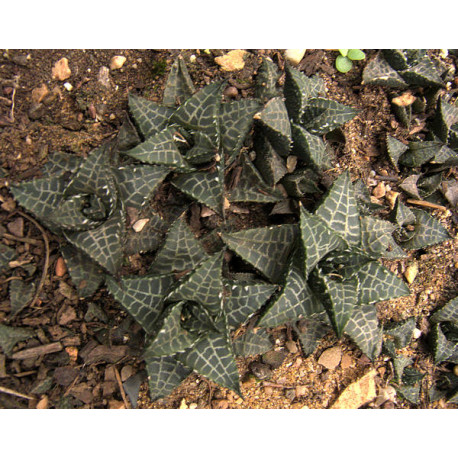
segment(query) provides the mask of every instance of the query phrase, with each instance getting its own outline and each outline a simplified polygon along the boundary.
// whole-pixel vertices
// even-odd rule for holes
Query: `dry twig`
[[[8,394],[11,395],[22,398],[30,400],[36,400],[36,398],[16,391],[5,387],[0,386],[0,393]]]
[[[116,378],[119,388],[126,410],[131,408],[129,400],[127,398],[122,382],[118,368],[115,366],[114,365],[114,370]]]

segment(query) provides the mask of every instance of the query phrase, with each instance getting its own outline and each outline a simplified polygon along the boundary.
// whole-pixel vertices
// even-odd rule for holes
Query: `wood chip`
[[[337,400],[331,407],[331,409],[356,409],[374,400],[376,396],[376,391],[375,376],[377,375],[377,371],[373,369],[364,376],[355,382],[349,385],[342,393]]]
[[[30,348],[17,352],[12,355],[12,359],[22,360],[30,358],[34,358],[56,352],[60,351],[64,348],[60,342],[56,342],[54,343],[48,344],[36,347]]]

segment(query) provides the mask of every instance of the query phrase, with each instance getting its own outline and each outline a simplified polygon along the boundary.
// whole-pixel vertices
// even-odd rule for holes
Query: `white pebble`
[[[65,82],[67,83],[64,83],[64,86],[67,91],[72,91],[73,87],[69,82]]]

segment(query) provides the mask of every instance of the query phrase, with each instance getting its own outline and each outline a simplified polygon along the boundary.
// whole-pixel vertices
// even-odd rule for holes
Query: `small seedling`
[[[338,71],[342,73],[346,73],[352,69],[353,65],[353,61],[365,59],[365,53],[358,49],[339,49],[340,54],[336,60],[336,67]]]

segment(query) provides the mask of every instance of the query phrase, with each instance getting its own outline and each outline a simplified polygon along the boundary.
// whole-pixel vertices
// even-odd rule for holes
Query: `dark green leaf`
[[[206,86],[191,97],[176,110],[170,120],[188,129],[196,131],[200,131],[208,135],[212,140],[216,147],[218,143],[218,120],[221,102],[222,86],[222,82],[216,82]]]
[[[281,293],[271,301],[257,325],[264,327],[274,327],[289,322],[295,321],[302,317],[309,317],[324,310],[321,304],[312,292],[300,271],[300,269],[291,263],[286,279],[286,283]]]
[[[404,355],[400,355],[393,358],[393,365],[396,378],[399,384],[401,382],[403,373],[405,368],[413,363],[413,359],[403,356]]]
[[[250,283],[232,282],[227,284],[226,288],[227,292],[224,298],[224,308],[226,312],[229,327],[236,328],[247,321],[251,315],[255,313],[270,297],[279,286],[263,282]]]
[[[408,346],[412,338],[414,330],[416,325],[415,318],[411,317],[411,318],[393,324],[384,328],[384,333],[392,337],[394,341],[396,348],[400,349]]]
[[[383,334],[382,329],[378,327],[377,310],[373,305],[360,305],[354,309],[353,315],[347,324],[345,331],[367,357],[368,356],[373,361],[380,353],[382,344]]]
[[[288,172],[285,162],[282,157],[278,154],[264,135],[260,134],[256,138],[255,144],[256,156],[254,163],[265,181],[270,187],[274,187],[277,182]]]
[[[199,337],[189,332],[181,326],[183,302],[179,302],[167,308],[163,317],[161,317],[161,325],[159,330],[156,335],[152,338],[149,344],[148,349],[149,354],[153,356],[171,356],[177,353],[185,350],[193,345]]]
[[[331,163],[329,153],[327,152],[325,143],[319,136],[313,135],[301,126],[293,123],[291,124],[293,140],[294,140],[292,152],[307,164],[319,171],[330,167]]]
[[[424,141],[420,142],[409,142],[409,148],[402,156],[399,161],[400,164],[413,168],[418,167],[428,162],[438,154],[441,149],[443,145],[441,142],[433,141]]]
[[[224,151],[231,156],[238,154],[245,138],[253,123],[253,116],[262,106],[258,101],[250,99],[243,99],[241,100],[222,104],[220,117],[221,133],[221,144]]]
[[[402,155],[408,150],[409,146],[405,144],[391,136],[387,134],[386,140],[387,148],[388,155],[391,162],[396,168],[398,170],[399,161]]]
[[[352,278],[342,281],[337,277],[328,276],[324,275],[320,275],[317,283],[323,288],[320,295],[336,334],[340,338],[353,313],[353,309],[358,305],[358,278]]]
[[[111,218],[97,228],[84,232],[66,232],[65,235],[68,241],[80,249],[92,259],[114,275],[119,269],[123,260],[123,236],[125,224],[124,212],[123,209],[118,207]]]
[[[104,279],[104,274],[98,264],[92,261],[89,257],[79,250],[70,245],[61,246],[61,251],[70,274],[72,282],[76,289],[80,298],[85,298],[91,296],[97,290]]]
[[[444,334],[441,328],[441,324],[437,322],[434,326],[432,330],[432,338],[434,361],[437,365],[442,362],[447,361],[454,357],[457,351],[458,344],[448,340]]]
[[[60,175],[66,172],[70,172],[74,173],[79,167],[83,159],[77,155],[63,152],[55,152],[49,156],[46,163],[42,169],[43,176],[56,175]]]
[[[276,151],[282,156],[287,156],[291,148],[292,136],[290,123],[287,110],[284,101],[279,97],[274,97],[265,106],[263,110],[255,115],[254,117],[263,128],[265,134]]]
[[[150,269],[150,273],[161,274],[176,272],[181,272],[192,269],[207,257],[206,253],[200,243],[193,234],[186,223],[184,214],[171,225],[166,237],[165,243],[158,252]]]
[[[146,276],[124,277],[118,282],[113,278],[107,275],[106,282],[109,291],[113,296],[126,310],[145,330],[149,334],[154,334],[156,330],[156,323],[163,309],[164,298],[173,283],[173,279],[172,275],[167,275],[159,276],[150,275]]]
[[[223,308],[222,299],[223,284],[222,281],[222,270],[223,252],[219,252],[206,259],[187,276],[183,278],[167,297],[168,301],[176,301],[185,300],[197,302],[204,306],[211,314],[215,315],[220,314]]]
[[[394,69],[390,67],[390,66],[380,52],[376,57],[367,64],[363,72],[363,80],[365,84],[373,84],[380,85],[392,88],[403,89],[407,88],[409,86]]]
[[[263,329],[258,329],[256,330],[251,330],[247,332],[241,337],[235,340],[233,344],[234,353],[239,356],[253,356],[261,354],[271,350],[273,345],[271,341],[268,333]]]
[[[14,346],[19,342],[23,341],[35,335],[34,331],[30,329],[19,327],[12,327],[0,324],[0,346],[7,357],[11,357],[13,350]]]
[[[349,173],[345,172],[339,176],[330,189],[322,203],[314,213],[345,241],[351,245],[359,245],[361,238],[361,231],[358,207],[354,194]]]
[[[417,64],[412,66],[408,69],[399,71],[399,73],[406,82],[411,85],[439,87],[443,87],[444,84],[436,68],[433,63],[429,57],[423,57]]]
[[[289,224],[285,224],[280,226],[274,226],[243,230],[238,232],[222,234],[222,238],[225,243],[243,259],[252,265],[269,279],[275,282],[283,272],[287,265],[287,259],[292,249],[293,245],[298,229],[296,225]]]
[[[417,405],[420,401],[420,390],[421,386],[419,384],[415,386],[406,386],[398,387],[396,390],[399,395],[406,400],[411,403]]]
[[[434,323],[438,323],[448,321],[458,326],[458,296],[448,302],[442,307],[434,312],[430,317],[430,321]]]
[[[220,180],[220,176],[218,172],[209,173],[200,171],[186,174],[183,174],[172,180],[173,185],[175,186],[183,192],[199,202],[204,204],[219,214],[222,214],[222,190],[223,184]]]
[[[192,168],[182,156],[174,140],[174,129],[169,127],[151,136],[144,142],[130,150],[122,153],[143,163],[169,166],[171,168],[185,171],[192,170]]]
[[[159,166],[140,165],[140,166],[131,165],[118,168],[114,171],[117,181],[120,196],[126,206],[137,208],[141,208],[147,200],[169,173],[169,169],[165,167]]]
[[[35,283],[25,283],[24,281],[15,279],[10,282],[10,286],[9,290],[10,294],[11,314],[10,317],[12,318],[21,312],[30,302],[35,292],[36,287]]]
[[[410,291],[407,285],[394,274],[377,262],[370,262],[358,268],[355,272],[359,279],[360,285],[360,294],[359,298],[361,303],[373,303],[409,295]]]
[[[135,95],[133,94],[129,94],[128,102],[130,112],[131,112],[135,122],[144,138],[146,139],[160,132],[166,127],[168,120],[173,113],[175,109],[158,105],[157,103]]]
[[[319,97],[309,99],[303,115],[303,127],[310,133],[316,135],[324,135],[338,128],[355,117],[358,112],[357,110],[330,99]]]
[[[163,99],[163,103],[165,106],[172,107],[181,104],[190,97],[194,92],[194,85],[189,75],[184,59],[180,56],[178,56],[171,68],[169,73],[164,91]]]
[[[414,215],[416,219],[414,232],[412,237],[401,245],[404,249],[411,250],[419,249],[442,242],[451,238],[447,230],[433,217],[426,212],[422,210],[412,208],[411,211]]]
[[[144,354],[144,358],[148,375],[148,382],[151,395],[153,401],[170,395],[172,392],[192,371],[181,364],[173,357],[157,357],[150,355],[149,348],[147,348]]]
[[[279,91],[277,87],[277,82],[280,76],[280,73],[277,66],[271,59],[267,57],[263,57],[261,65],[258,70],[256,81],[255,96],[263,101],[263,102],[269,100],[274,97],[278,96]]]
[[[229,388],[241,396],[239,381],[239,376],[237,367],[231,345],[227,337],[223,335],[214,333],[210,333],[197,342],[194,347],[183,353],[178,354],[177,358],[182,364],[191,369],[208,378],[214,382],[224,387]]]

